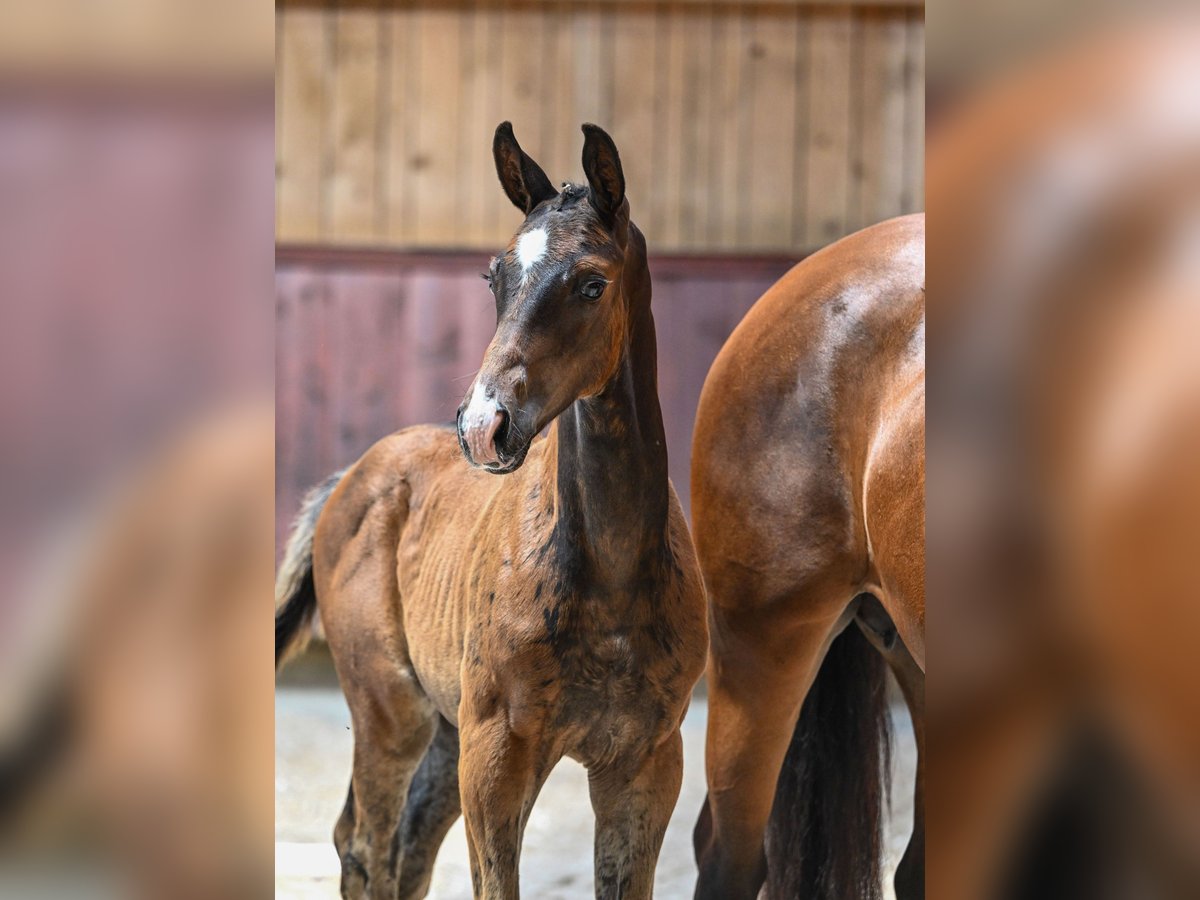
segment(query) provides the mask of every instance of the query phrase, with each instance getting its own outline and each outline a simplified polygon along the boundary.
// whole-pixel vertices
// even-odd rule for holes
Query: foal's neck
[[[598,395],[577,401],[558,418],[557,499],[560,534],[589,556],[601,576],[636,577],[646,563],[661,554],[666,540],[669,494],[665,435],[657,390],[656,339],[650,304],[650,281],[642,236],[631,225],[630,244],[623,271],[622,288],[629,315],[628,335],[617,373]]]

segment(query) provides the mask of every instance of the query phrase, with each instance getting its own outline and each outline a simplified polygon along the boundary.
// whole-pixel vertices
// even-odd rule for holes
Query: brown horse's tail
[[[766,897],[772,900],[877,900],[881,895],[882,812],[889,787],[891,734],[886,693],[886,663],[852,623],[833,641],[800,713],[780,776],[766,836],[767,870]]]
[[[315,527],[321,511],[344,473],[340,470],[307,494],[295,522],[276,578],[275,591],[275,668],[279,669],[288,656],[298,652],[306,646],[313,633],[317,607],[312,572],[312,550]]]

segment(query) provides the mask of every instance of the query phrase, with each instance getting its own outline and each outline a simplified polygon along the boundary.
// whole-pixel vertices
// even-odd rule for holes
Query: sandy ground
[[[331,841],[332,828],[344,802],[349,777],[352,742],[348,712],[340,692],[333,688],[280,687],[276,701],[276,897],[298,899],[338,897],[339,865]],[[525,836],[521,867],[522,896],[547,900],[580,900],[592,897],[592,821],[584,769],[566,759],[551,774],[532,813]],[[695,699],[684,725],[685,775],[680,798],[666,835],[656,877],[656,896],[662,900],[686,900],[692,896],[695,874],[690,835],[704,795],[703,754],[706,706],[702,698]],[[894,796],[888,832],[886,864],[889,874],[902,854],[911,826],[915,750],[906,709],[894,709],[896,728]],[[471,895],[465,836],[461,820],[453,828],[440,853],[430,896],[436,900],[469,900]]]

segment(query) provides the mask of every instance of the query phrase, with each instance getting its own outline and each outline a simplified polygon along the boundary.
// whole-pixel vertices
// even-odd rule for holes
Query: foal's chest
[[[495,628],[483,641],[495,654],[491,664],[503,672],[516,728],[533,716],[530,726],[550,728],[567,753],[587,762],[622,754],[654,742],[675,729],[686,706],[695,672],[680,659],[690,651],[667,600],[670,590],[663,584],[648,596],[609,596],[594,590],[550,598],[549,603],[523,609],[519,626]]]

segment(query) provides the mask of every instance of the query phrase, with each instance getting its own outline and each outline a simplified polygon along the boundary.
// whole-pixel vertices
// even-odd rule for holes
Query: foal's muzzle
[[[528,448],[520,437],[507,406],[498,399],[490,389],[477,382],[473,391],[458,410],[457,429],[460,446],[468,462],[497,474],[511,472],[520,465]]]
[[[470,461],[478,466],[492,467],[500,465],[500,456],[496,446],[498,437],[502,437],[507,427],[508,417],[502,406],[484,416],[474,416],[464,421],[464,411],[460,409],[458,417],[458,429],[460,444]]]

